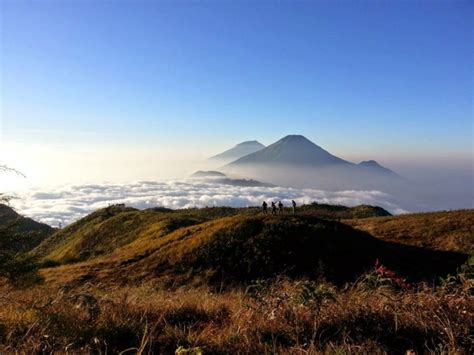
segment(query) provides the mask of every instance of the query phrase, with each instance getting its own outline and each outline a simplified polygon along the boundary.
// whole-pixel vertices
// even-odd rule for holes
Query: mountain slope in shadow
[[[54,232],[55,229],[46,224],[38,222],[26,217],[24,217],[15,212],[12,208],[4,204],[0,204],[0,251],[5,252],[22,253],[27,252],[37,246]]]

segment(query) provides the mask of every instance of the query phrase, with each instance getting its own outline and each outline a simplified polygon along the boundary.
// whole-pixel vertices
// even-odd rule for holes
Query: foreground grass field
[[[98,211],[47,237],[27,252],[28,271],[35,262],[39,268],[35,274],[8,273],[8,278],[0,278],[0,353],[93,353],[180,354],[275,353],[279,354],[360,353],[434,353],[471,354],[474,350],[474,278],[473,241],[474,210],[391,216],[384,210],[369,206],[352,207],[316,205],[302,207],[296,215],[264,216],[256,209],[209,208],[174,211],[159,208],[142,211],[116,205]]]
[[[175,289],[164,288],[159,285],[148,284],[137,287],[121,287],[105,289],[99,285],[87,285],[74,289],[39,287],[27,290],[3,289],[0,299],[0,352],[47,353],[51,352],[170,354],[176,353],[197,354],[256,353],[299,354],[336,353],[404,353],[411,350],[421,353],[436,353],[469,354],[473,352],[474,307],[470,293],[473,285],[462,277],[436,288],[420,284],[415,289],[403,291],[372,273],[357,282],[338,288],[323,281],[293,280],[284,279],[251,284],[245,289],[238,288],[222,291],[202,287],[196,288],[182,287]]]

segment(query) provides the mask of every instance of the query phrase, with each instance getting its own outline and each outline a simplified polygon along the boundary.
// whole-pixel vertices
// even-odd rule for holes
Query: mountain
[[[15,212],[12,208],[4,204],[0,204],[0,250],[16,253],[26,252],[37,246],[54,232],[54,228],[42,223],[37,222],[29,218],[24,217]]]
[[[273,187],[273,184],[266,183],[251,179],[233,179],[229,178],[224,174],[220,172],[216,171],[203,171],[199,170],[192,174],[190,177],[196,180],[204,181],[205,182],[209,182],[226,185],[248,187]]]
[[[234,147],[214,156],[208,159],[213,161],[217,161],[220,163],[228,163],[235,160],[247,155],[258,151],[266,147],[259,142],[255,140],[252,141],[246,141],[238,144]]]
[[[235,160],[219,169],[232,178],[248,178],[263,181],[280,186],[287,186],[297,188],[308,188],[335,191],[348,190],[378,190],[394,196],[390,202],[400,206],[399,202],[412,199],[413,195],[409,188],[407,181],[389,169],[384,167],[372,160],[357,164],[337,157],[301,135],[288,135],[265,148]],[[402,207],[408,210],[413,208],[411,200]]]
[[[228,164],[234,166],[250,164],[268,164],[309,166],[328,165],[353,164],[331,154],[301,135],[289,135],[267,147],[238,159]]]
[[[226,175],[220,172],[216,171],[211,171],[213,170],[207,171],[200,170],[195,172],[190,176],[193,178],[225,178],[226,176]]]
[[[367,171],[371,171],[377,173],[385,174],[395,176],[399,176],[395,172],[381,165],[377,162],[374,160],[369,160],[367,161],[363,161],[358,164],[358,166],[363,168],[367,170]]]

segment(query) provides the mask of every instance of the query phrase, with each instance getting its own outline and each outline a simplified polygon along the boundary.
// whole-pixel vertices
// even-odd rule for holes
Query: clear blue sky
[[[246,139],[258,139],[268,144],[286,134],[301,133],[336,153],[359,151],[409,152],[435,156],[443,150],[462,155],[472,155],[473,63],[473,1],[338,1],[334,2],[246,1],[25,1],[1,0],[1,66],[2,132],[4,140],[69,140],[168,144],[210,145],[221,147]]]

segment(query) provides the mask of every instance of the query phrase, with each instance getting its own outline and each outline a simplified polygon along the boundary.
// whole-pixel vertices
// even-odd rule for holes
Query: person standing
[[[292,209],[294,215],[296,212],[296,203],[293,199],[292,202]]]
[[[263,214],[265,214],[266,216],[267,212],[267,205],[266,201],[263,201],[262,206],[262,210]]]
[[[275,202],[272,201],[271,203],[272,211],[272,215],[276,215],[277,214],[277,210]]]
[[[281,201],[279,201],[278,206],[279,214],[283,214],[283,205]]]

